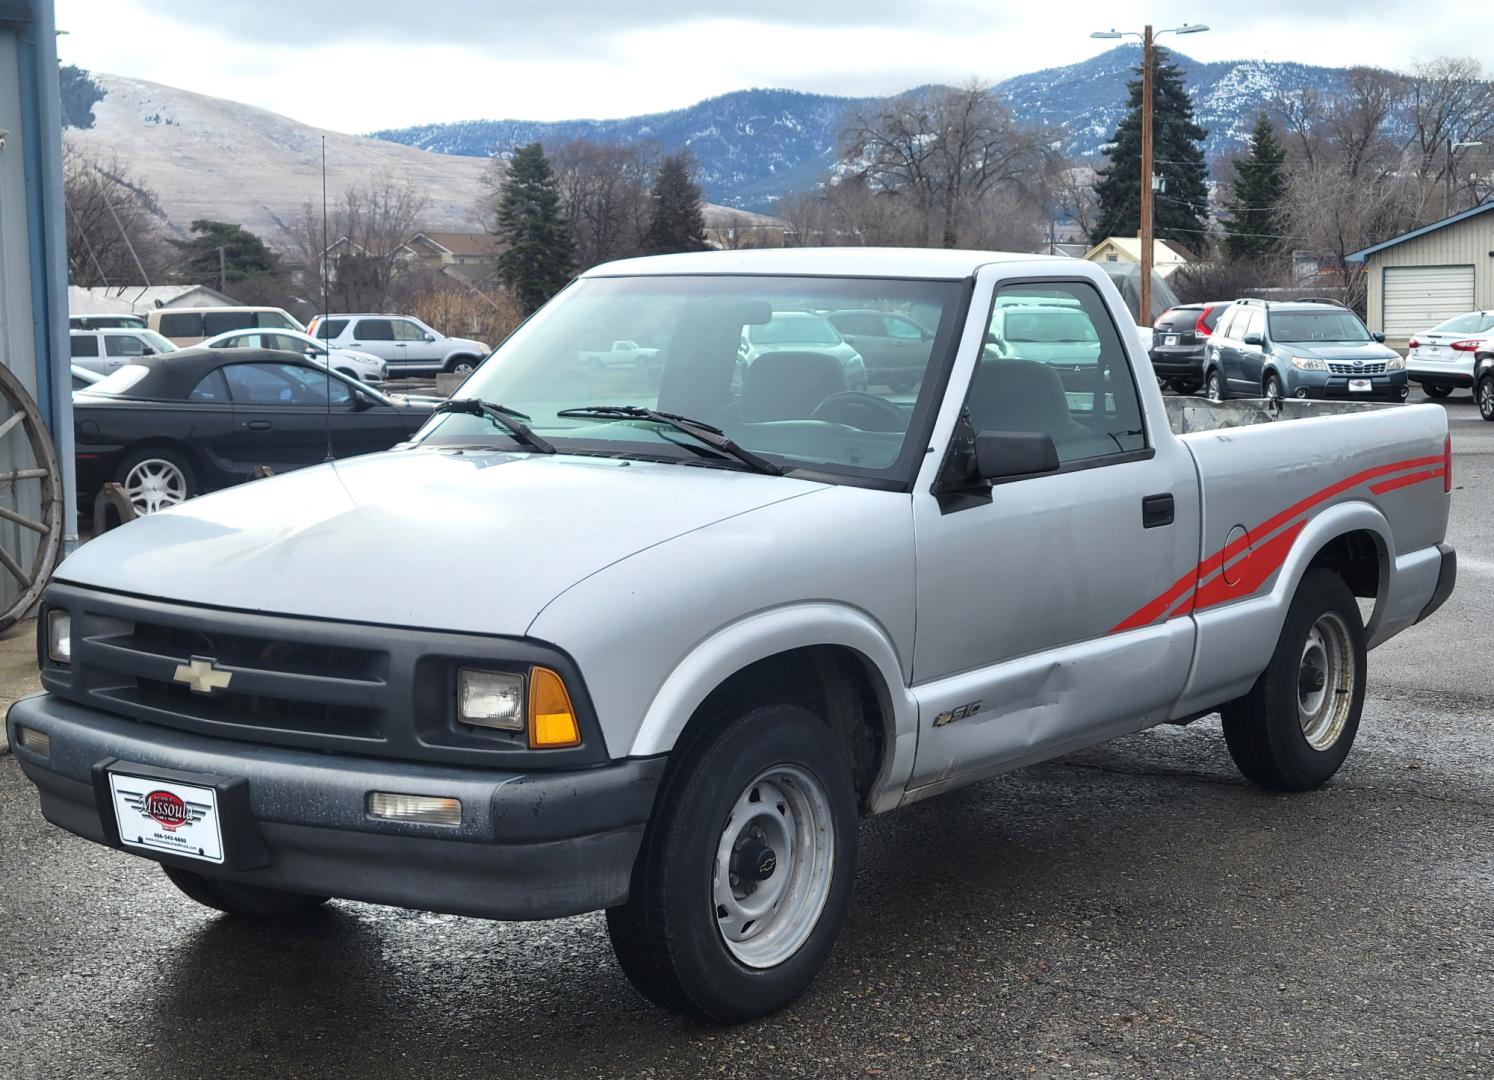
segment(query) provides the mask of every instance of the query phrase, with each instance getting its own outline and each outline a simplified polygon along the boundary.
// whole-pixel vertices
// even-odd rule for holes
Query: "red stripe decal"
[[[1281,535],[1290,537],[1284,545],[1279,544],[1280,537],[1268,540],[1271,534],[1325,501],[1381,477],[1430,466],[1438,467],[1372,485],[1369,490],[1375,495],[1445,475],[1444,455],[1406,460],[1363,470],[1305,497],[1251,529],[1246,536],[1230,544],[1201,562],[1161,594],[1138,609],[1109,632],[1116,633],[1149,625],[1161,617],[1175,618],[1197,609],[1248,595],[1261,585],[1284,562],[1293,541],[1305,525],[1305,520]],[[1200,585],[1237,557],[1248,552],[1238,568],[1241,572],[1236,586],[1225,586],[1220,578]],[[1258,560],[1265,551],[1280,552],[1279,559],[1273,566]],[[1250,590],[1241,590],[1247,578],[1256,580]],[[1268,567],[1255,578],[1262,566]],[[1252,542],[1259,546],[1251,551]]]
[[[1439,478],[1445,475],[1445,469],[1438,468],[1395,478],[1372,485],[1370,489],[1373,494],[1380,495],[1399,488],[1430,480]]]
[[[1308,522],[1304,519],[1282,531],[1266,543],[1254,548],[1231,566],[1231,574],[1236,580],[1229,584],[1223,572],[1200,586],[1194,597],[1194,610],[1201,609],[1252,595],[1283,565],[1296,539]]]

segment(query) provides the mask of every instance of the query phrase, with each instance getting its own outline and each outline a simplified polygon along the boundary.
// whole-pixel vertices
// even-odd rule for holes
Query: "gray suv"
[[[1229,396],[1403,401],[1409,393],[1404,358],[1384,344],[1384,335],[1370,332],[1355,313],[1334,301],[1309,299],[1277,302],[1249,299],[1235,301],[1220,319],[1209,341],[1205,358],[1205,389],[1210,400],[1223,400]]]

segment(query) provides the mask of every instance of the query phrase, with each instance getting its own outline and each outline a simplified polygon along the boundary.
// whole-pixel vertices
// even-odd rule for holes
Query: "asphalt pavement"
[[[696,1025],[651,1008],[633,993],[613,962],[599,915],[538,924],[497,923],[342,903],[288,922],[252,925],[210,913],[178,895],[151,863],[86,843],[45,825],[12,757],[0,758],[0,1077],[616,1077],[621,1076],[1458,1077],[1494,1074],[1494,683],[1482,654],[1494,584],[1494,526],[1488,513],[1494,434],[1464,395],[1451,400],[1457,488],[1450,537],[1460,551],[1460,587],[1440,614],[1371,655],[1369,698],[1357,745],[1335,782],[1314,793],[1284,797],[1247,786],[1230,763],[1215,720],[1144,733],[865,822],[853,909],[828,968],[801,1002],[768,1019],[727,1030]]]

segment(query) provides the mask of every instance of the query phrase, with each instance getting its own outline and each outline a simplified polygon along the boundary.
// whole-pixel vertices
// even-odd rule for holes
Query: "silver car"
[[[842,365],[849,390],[863,392],[869,387],[865,360],[845,339],[827,317],[812,312],[787,310],[774,312],[766,323],[744,325],[738,353],[743,371],[760,357],[769,353],[816,353],[834,358]]]

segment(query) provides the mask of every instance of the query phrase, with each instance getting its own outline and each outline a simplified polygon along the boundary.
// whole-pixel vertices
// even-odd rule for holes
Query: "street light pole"
[[[1138,325],[1151,325],[1151,279],[1153,264],[1153,221],[1154,195],[1152,183],[1153,173],[1154,114],[1153,63],[1153,27],[1148,23],[1143,32],[1143,66],[1141,144],[1140,154],[1141,192],[1139,231],[1140,249],[1140,279]]]
[[[1482,146],[1482,140],[1465,140],[1455,141],[1450,133],[1447,139],[1447,165],[1445,173],[1444,208],[1444,219],[1452,214],[1452,207],[1454,160],[1454,150],[1464,148]]]

